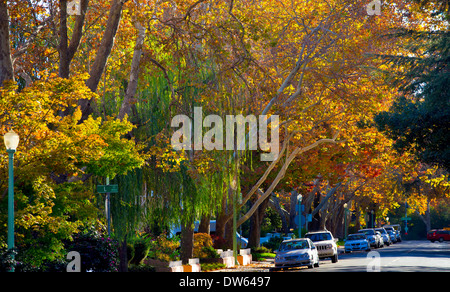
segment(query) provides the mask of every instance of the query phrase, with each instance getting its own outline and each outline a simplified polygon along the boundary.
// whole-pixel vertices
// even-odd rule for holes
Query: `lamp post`
[[[344,206],[344,237],[346,240],[347,236],[347,220],[348,214],[348,210],[347,206],[348,207],[347,203],[344,203],[343,208]]]
[[[298,216],[299,220],[298,231],[298,235],[300,239],[302,237],[302,233],[301,231],[302,227],[301,210],[302,196],[300,193],[297,197],[298,205]]]
[[[16,150],[19,143],[19,138],[18,134],[11,130],[4,135],[4,141],[7,151],[9,158],[9,163],[8,170],[9,168],[8,176],[9,174],[8,185],[8,222],[7,226],[8,228],[7,241],[8,247],[8,251],[11,255],[11,260],[14,262],[15,257],[13,252],[14,246],[14,175],[13,168],[14,154]],[[12,264],[9,271],[14,273],[14,264]]]

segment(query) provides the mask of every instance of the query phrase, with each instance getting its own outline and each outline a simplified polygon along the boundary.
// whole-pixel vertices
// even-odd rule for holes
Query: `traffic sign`
[[[405,221],[413,219],[410,217],[402,217],[401,220]]]
[[[115,185],[97,185],[97,192],[100,193],[118,193],[118,186],[117,184]]]

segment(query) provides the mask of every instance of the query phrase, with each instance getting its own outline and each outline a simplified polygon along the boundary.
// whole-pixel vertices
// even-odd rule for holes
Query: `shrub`
[[[129,259],[130,264],[137,265],[138,265],[142,264],[146,257],[147,257],[151,247],[151,239],[148,238],[147,235],[142,235],[144,236],[139,236],[133,240],[130,244],[130,253],[131,257]]]
[[[88,232],[76,234],[73,241],[66,246],[67,251],[76,251],[80,253],[81,259],[81,271],[108,272],[113,272],[118,271],[119,260],[118,251],[119,245],[117,241],[110,238],[103,237],[99,234],[93,231],[88,231]]]
[[[194,243],[193,254],[194,258],[202,258],[215,257],[215,253],[216,253],[213,247],[213,243],[212,239],[210,235],[206,233],[198,233],[194,234]]]
[[[156,238],[149,241],[150,249],[149,247],[148,257],[151,258],[156,259],[167,262],[172,261],[179,260],[180,256],[179,251],[180,243],[178,237],[171,238],[167,238],[165,234],[162,234]]]
[[[216,235],[215,235],[212,237],[213,241],[213,247],[216,249],[223,249],[225,250],[227,248],[225,239],[220,236]]]
[[[219,263],[202,263],[201,266],[201,270],[204,271],[210,271],[225,268],[226,266],[225,264]]]
[[[128,272],[156,272],[156,271],[155,267],[149,265],[141,264],[139,265],[130,265],[128,268]]]

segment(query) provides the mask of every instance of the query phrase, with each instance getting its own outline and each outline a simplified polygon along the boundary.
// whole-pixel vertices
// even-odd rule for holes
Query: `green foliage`
[[[132,241],[127,244],[131,246],[130,253],[131,256],[128,258],[129,262],[129,264],[136,266],[138,266],[142,265],[150,250],[151,246],[151,239],[147,236],[149,235],[141,235],[131,240]]]
[[[157,237],[150,242],[150,249],[148,255],[149,258],[155,259],[167,262],[172,261],[179,260],[180,256],[179,251],[180,244],[179,237],[167,238],[165,234],[161,234],[161,235]]]
[[[50,77],[37,82],[19,92],[14,84],[8,84],[0,88],[0,131],[5,132],[11,127],[20,135],[20,142],[15,157],[16,245],[24,262],[40,267],[44,262],[57,260],[65,254],[64,241],[70,240],[72,235],[84,224],[89,225],[96,221],[98,215],[92,182],[92,175],[109,175],[113,177],[117,174],[125,174],[131,170],[142,165],[144,161],[134,141],[122,138],[134,127],[126,119],[121,121],[110,118],[104,119],[90,117],[81,123],[82,112],[77,106],[78,99],[83,98],[89,99],[97,97],[85,85],[86,75],[75,75],[68,79]],[[3,195],[0,199],[0,246],[4,246],[6,241],[6,211],[7,201]],[[7,170],[4,163],[0,169],[1,182],[7,182]],[[6,183],[0,183],[0,192],[5,193],[7,187]],[[5,153],[1,152],[0,156],[5,162]]]
[[[138,264],[140,265],[130,265],[128,268],[128,272],[156,272],[156,271],[155,267],[148,265],[142,264]]]
[[[97,159],[92,161],[88,165],[88,172],[103,177],[108,176],[113,179],[116,175],[126,175],[129,171],[142,166],[144,162],[143,158],[139,155],[138,150],[133,140],[125,139],[121,137],[129,132],[133,129],[132,124],[128,122],[126,118],[122,121],[110,117],[102,123],[100,118],[96,120],[87,120],[94,123],[99,132],[91,134],[95,135],[99,135],[107,145],[102,150],[103,155]]]
[[[219,263],[202,263],[200,264],[201,268],[201,271],[211,271],[225,268],[226,266],[225,264]]]
[[[446,31],[438,31],[420,32],[401,30],[393,36],[402,40],[411,56],[383,56],[393,68],[400,68],[394,78],[393,86],[398,87],[405,94],[397,99],[388,112],[383,112],[376,116],[375,120],[379,130],[383,131],[386,135],[395,141],[394,146],[397,150],[402,151],[412,150],[420,161],[431,164],[437,164],[450,170],[450,131],[448,131],[450,124],[450,75],[448,68],[450,64],[450,33]]]

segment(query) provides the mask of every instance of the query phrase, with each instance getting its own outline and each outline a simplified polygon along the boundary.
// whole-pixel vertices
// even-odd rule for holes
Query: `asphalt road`
[[[450,242],[438,243],[439,242],[432,243],[428,241],[404,241],[390,246],[377,249],[372,249],[371,253],[365,252],[355,252],[348,254],[340,254],[338,262],[333,264],[330,260],[320,260],[320,268],[309,269],[305,267],[294,269],[284,270],[284,272],[364,272],[369,271],[392,272],[450,272]]]

